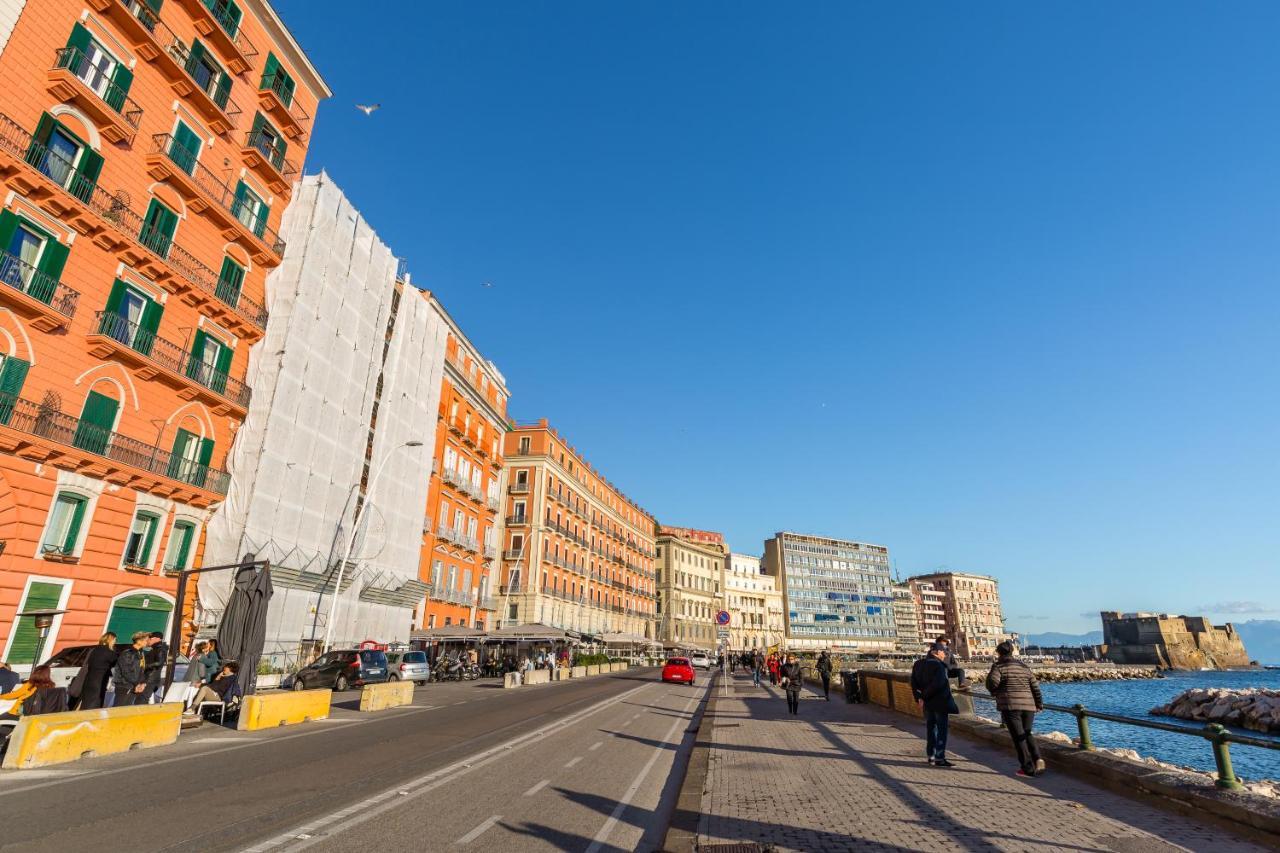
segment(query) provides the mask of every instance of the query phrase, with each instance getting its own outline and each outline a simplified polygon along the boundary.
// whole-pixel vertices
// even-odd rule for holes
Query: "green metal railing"
[[[1233,743],[1276,751],[1280,751],[1280,742],[1234,733],[1219,723],[1209,723],[1200,728],[1137,718],[1091,710],[1080,704],[1065,706],[1045,703],[1042,709],[1071,715],[1076,720],[1079,734],[1078,748],[1087,752],[1095,749],[1089,724],[1091,719],[1203,738],[1211,743],[1217,769],[1216,784],[1219,788],[1237,790],[1244,788],[1232,767],[1229,745]],[[985,693],[970,691],[969,696],[994,702],[995,698]]]

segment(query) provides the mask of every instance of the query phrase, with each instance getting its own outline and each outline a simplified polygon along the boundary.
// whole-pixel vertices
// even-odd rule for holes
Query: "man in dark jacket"
[[[829,702],[829,694],[832,669],[833,669],[831,659],[825,650],[820,653],[815,665],[815,669],[820,677],[823,686],[824,698]]]
[[[20,676],[12,670],[7,662],[0,662],[0,694],[8,693],[17,687],[22,680]]]
[[[154,631],[150,633],[145,651],[146,675],[146,686],[136,704],[147,704],[151,702],[154,695],[161,689],[164,670],[167,661],[169,648],[162,632]]]
[[[765,658],[759,649],[753,649],[752,656],[752,660],[753,682],[755,686],[759,686],[762,673],[765,666]]]
[[[784,691],[787,700],[789,712],[793,715],[798,715],[798,707],[799,697],[803,687],[803,670],[801,665],[794,654],[788,654],[783,662],[779,667],[779,679]]]
[[[1032,729],[1036,712],[1043,710],[1042,694],[1036,676],[1025,662],[1014,657],[1014,645],[1005,640],[997,646],[997,658],[986,678],[987,691],[996,699],[997,707],[1013,741],[1020,765],[1017,776],[1039,776],[1045,771],[1045,765],[1032,734]]]
[[[954,678],[958,679],[958,686],[964,688],[968,686],[965,671],[961,668],[957,659],[951,648],[950,640],[945,636],[940,636],[936,638],[935,644],[943,647],[946,651],[946,655],[944,661],[950,678]]]
[[[931,765],[941,767],[954,766],[944,757],[949,727],[949,715],[959,712],[952,696],[946,663],[947,649],[935,643],[930,649],[929,653],[914,664],[911,677],[911,690],[924,717],[926,728],[926,758]]]
[[[114,707],[120,707],[140,704],[140,698],[146,687],[146,663],[144,650],[150,639],[150,632],[136,632],[132,637],[132,646],[121,651],[112,670],[112,678],[115,696]]]

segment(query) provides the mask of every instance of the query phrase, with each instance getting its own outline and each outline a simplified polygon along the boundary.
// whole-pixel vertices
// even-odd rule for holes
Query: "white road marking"
[[[674,722],[659,745],[654,747],[653,753],[613,810],[610,816],[587,849],[586,853],[599,853],[618,822],[621,815],[634,797],[659,758],[667,750],[663,748],[681,726],[687,726],[689,721],[682,717]],[[682,711],[682,715],[687,713],[701,697],[693,696]],[[680,740],[675,741],[678,746]]]
[[[566,769],[574,767],[577,764],[582,761],[582,756],[577,756],[564,765]]]
[[[408,791],[410,797],[422,795],[451,782],[475,769],[497,761],[517,749],[539,742],[546,736],[575,725],[582,720],[624,701],[650,685],[641,685],[599,702],[583,710],[489,748],[471,756],[357,802],[338,812],[329,814],[245,849],[242,853],[258,853],[283,847],[302,849],[334,836],[327,830],[347,831],[406,803],[400,791]],[[315,837],[306,841],[298,841],[303,834]]]
[[[599,749],[603,744],[603,740],[595,743],[589,747],[589,751],[593,751]]]
[[[551,779],[544,779],[536,784],[524,793],[524,796],[528,797],[534,795],[550,783]]]
[[[47,769],[43,770],[17,770],[0,774],[0,781],[10,781],[65,778],[82,775],[89,771],[81,770],[52,770]]]
[[[462,845],[468,844],[475,840],[486,831],[494,825],[497,821],[501,819],[501,815],[493,815],[484,821],[470,832],[459,839],[455,844]]]

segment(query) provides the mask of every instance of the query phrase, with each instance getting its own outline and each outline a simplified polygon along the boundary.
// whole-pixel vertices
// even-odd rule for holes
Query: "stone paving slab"
[[[1265,850],[1214,827],[1120,796],[1052,771],[1036,779],[1017,778],[1014,756],[993,746],[952,736],[948,752],[956,768],[933,768],[924,761],[923,725],[900,714],[869,706],[845,704],[841,695],[827,702],[811,691],[802,696],[798,717],[789,716],[781,690],[730,675],[717,688],[715,714],[703,722],[714,727],[698,831],[698,849],[710,853],[746,843],[777,851],[1116,851],[1130,853],[1184,850],[1229,853]]]

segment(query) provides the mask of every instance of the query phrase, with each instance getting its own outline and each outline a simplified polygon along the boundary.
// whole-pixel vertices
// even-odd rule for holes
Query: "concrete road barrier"
[[[248,731],[275,728],[281,726],[329,718],[332,691],[326,689],[254,694],[244,698],[238,721],[238,730]]]
[[[551,673],[547,670],[535,670],[525,673],[525,683],[528,685],[536,685],[549,683],[551,679]]]
[[[504,674],[503,689],[514,688],[521,686],[521,674],[518,672],[508,672]]]
[[[592,676],[599,675],[601,671],[601,666],[598,664],[594,665],[588,665],[586,668],[586,676]]]
[[[144,748],[168,745],[176,742],[180,731],[183,706],[179,702],[160,705],[147,705],[57,713],[22,717],[13,732],[3,764],[4,769],[30,769]]]
[[[378,711],[405,705],[411,704],[414,697],[414,684],[405,680],[378,684],[367,684],[362,687],[359,711],[364,712]]]
[[[555,670],[554,679],[556,681],[562,681],[570,679],[571,673],[568,668],[561,667]]]
[[[626,668],[626,664],[621,662],[611,662],[609,665],[609,672],[618,672],[622,671]]]
[[[571,678],[581,678],[587,675],[587,666],[574,666],[570,668]]]

